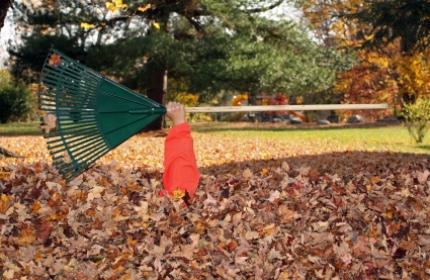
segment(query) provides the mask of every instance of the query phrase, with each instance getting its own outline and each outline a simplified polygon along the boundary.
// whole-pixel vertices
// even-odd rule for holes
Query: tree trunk
[[[9,8],[13,1],[14,0],[2,0],[0,3],[0,32],[2,28],[3,28],[5,19]],[[8,157],[20,157],[20,156],[4,148],[0,147],[0,155],[2,155]]]
[[[405,38],[401,38],[400,43],[401,51],[401,55],[406,56],[408,56],[412,54],[413,48],[410,42]],[[402,101],[407,104],[410,104],[415,103],[417,96],[416,96],[412,93],[406,90],[408,89],[401,88],[402,92]]]
[[[162,67],[155,62],[149,62],[148,65],[149,72],[147,84],[148,85],[147,90],[147,96],[151,99],[161,104],[164,104],[165,98],[166,93],[167,95],[167,71]],[[144,131],[157,130],[161,130],[163,122],[163,117],[160,117],[149,125]]]
[[[9,8],[13,1],[14,0],[4,0],[0,1],[0,31],[4,25],[4,22]]]
[[[167,95],[167,70],[165,64],[161,61],[155,61],[150,59],[145,67],[148,67],[148,72],[146,86],[147,84],[147,96],[151,99],[161,104],[164,104],[166,93]],[[159,30],[154,30],[154,26],[149,32],[160,32],[169,33],[168,27],[169,13],[165,11],[164,15],[161,16],[159,20],[160,27]],[[162,116],[149,125],[144,131],[149,131],[158,130],[162,129],[164,120],[164,116]]]

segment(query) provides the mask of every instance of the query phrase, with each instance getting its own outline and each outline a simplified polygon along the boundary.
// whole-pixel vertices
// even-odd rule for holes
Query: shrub
[[[430,117],[430,97],[419,97],[414,103],[404,104],[402,115],[404,117],[407,128],[409,133],[414,140],[418,143],[422,143],[427,132],[429,127]]]
[[[173,97],[174,101],[178,102],[186,106],[191,107],[197,106],[199,103],[199,96],[194,94],[182,92],[180,93],[178,93]]]
[[[9,121],[15,121],[22,120],[28,118],[32,111],[33,106],[33,102],[31,93],[24,85],[14,82],[9,73],[5,71],[0,71],[0,122],[5,123]]]

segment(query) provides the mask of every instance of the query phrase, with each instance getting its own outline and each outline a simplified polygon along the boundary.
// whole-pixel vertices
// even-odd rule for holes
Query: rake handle
[[[336,110],[368,110],[383,109],[387,109],[390,107],[385,103],[381,104],[325,104],[303,105],[275,105],[253,106],[224,106],[202,107],[189,107],[185,108],[187,113],[211,113],[244,112],[258,112],[281,111],[313,111]]]
[[[149,109],[145,109],[133,110],[129,110],[128,113],[133,114],[143,114],[160,113],[166,113],[166,109],[164,108],[151,108]]]

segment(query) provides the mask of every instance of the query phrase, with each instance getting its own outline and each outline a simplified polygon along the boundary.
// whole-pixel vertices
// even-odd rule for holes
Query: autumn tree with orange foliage
[[[399,50],[398,54],[392,57],[392,62],[396,69],[398,75],[397,78],[400,88],[400,92],[403,102],[412,103],[419,97],[428,96],[430,82],[428,53],[428,48],[430,45],[430,20],[428,16],[430,12],[430,2],[426,0],[418,0],[376,1],[364,0],[363,4],[357,12],[346,17],[357,20],[371,27],[365,30],[365,36],[371,38],[363,45],[369,49],[379,49],[386,45],[394,42],[398,44]]]
[[[430,10],[430,5],[421,0],[413,1],[378,1],[346,0],[340,1],[318,0],[312,0],[301,3],[301,8],[316,37],[328,46],[336,46],[347,52],[355,51],[357,63],[349,70],[339,74],[336,84],[335,89],[343,94],[343,101],[347,103],[374,103],[385,102],[393,106],[398,105],[403,101],[414,100],[417,96],[428,95],[430,84],[430,67],[426,45],[428,34],[425,27],[425,11]],[[410,28],[401,29],[402,21],[409,22]],[[372,112],[371,114],[381,115],[381,112]],[[413,9],[418,12],[410,13]],[[392,14],[396,14],[394,19]]]

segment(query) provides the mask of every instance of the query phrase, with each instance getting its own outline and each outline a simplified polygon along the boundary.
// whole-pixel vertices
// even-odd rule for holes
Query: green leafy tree
[[[9,73],[5,70],[0,70],[0,122],[4,123],[12,121],[24,120],[28,118],[33,110],[31,93],[29,91],[23,84],[15,82]]]

